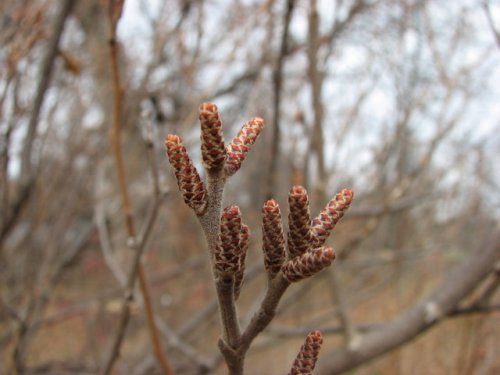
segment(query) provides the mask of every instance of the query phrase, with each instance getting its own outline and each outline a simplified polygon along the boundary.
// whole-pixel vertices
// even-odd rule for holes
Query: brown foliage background
[[[459,2],[368,0],[318,2],[316,14],[309,1],[127,1],[118,33],[124,103],[122,145],[133,215],[139,227],[145,221],[154,193],[147,147],[152,138],[161,189],[166,191],[142,261],[152,290],[156,320],[177,374],[225,373],[216,344],[219,333],[212,278],[204,241],[194,215],[182,202],[161,145],[167,132],[181,135],[195,162],[200,166],[198,107],[204,100],[218,103],[227,140],[232,138],[247,118],[260,115],[268,124],[238,174],[229,183],[225,202],[240,205],[244,221],[252,228],[246,280],[239,302],[242,320],[249,318],[261,296],[265,282],[260,230],[262,204],[271,197],[279,201],[286,221],[286,195],[292,185],[301,184],[308,188],[313,216],[344,186],[355,190],[356,200],[328,244],[338,251],[334,269],[290,289],[281,304],[278,317],[256,342],[246,362],[249,375],[286,373],[307,333],[315,328],[324,332],[324,352],[341,347],[358,332],[371,329],[414,304],[440,281],[443,274],[478,247],[498,225],[500,133],[498,104],[500,69],[499,2],[463,1]],[[107,3],[99,0],[79,1],[64,15],[65,4],[51,0],[15,1],[0,4],[0,343],[0,373],[95,373],[103,364],[115,327],[132,252],[128,247],[117,180],[108,137],[112,121],[113,92],[109,63]],[[356,374],[491,374],[500,372],[498,309],[486,313],[458,315],[407,345],[359,370]],[[138,294],[117,370],[124,374],[149,374],[157,372],[140,299]],[[498,305],[498,268],[468,298],[492,306]],[[145,111],[153,115],[151,121],[140,114]]]

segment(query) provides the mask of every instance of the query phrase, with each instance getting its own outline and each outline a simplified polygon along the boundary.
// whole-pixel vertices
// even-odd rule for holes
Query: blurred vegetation
[[[258,338],[245,363],[249,374],[276,374],[286,372],[309,329],[324,329],[326,352],[346,345],[341,316],[346,313],[353,327],[374,326],[396,316],[434,288],[449,269],[465,260],[471,252],[478,251],[498,225],[500,202],[499,188],[500,122],[498,81],[500,77],[500,5],[497,1],[379,0],[318,1],[318,16],[314,18],[308,1],[296,1],[287,21],[285,1],[127,1],[117,30],[124,105],[121,141],[132,211],[139,230],[145,222],[154,195],[147,141],[152,138],[161,189],[167,191],[141,261],[150,285],[158,326],[177,374],[197,374],[208,365],[208,373],[225,374],[217,346],[219,323],[205,242],[194,214],[183,203],[164,153],[163,140],[167,133],[180,134],[198,166],[200,162],[197,108],[202,101],[218,104],[228,141],[249,116],[262,116],[268,124],[238,175],[227,184],[226,204],[238,204],[252,232],[247,264],[248,273],[239,304],[243,321],[257,308],[265,286],[260,246],[261,206],[270,195],[279,201],[286,221],[286,197],[291,185],[302,184],[308,189],[314,216],[343,186],[355,190],[355,202],[329,242],[338,252],[333,273],[327,272],[289,290],[272,325]],[[83,374],[99,372],[114,337],[127,273],[134,253],[128,247],[116,170],[109,140],[114,94],[110,69],[108,8],[107,1],[14,0],[0,3],[0,287],[0,374]],[[359,374],[492,374],[500,372],[498,311],[481,314],[466,314],[451,318],[417,340],[355,372]],[[117,369],[120,374],[152,374],[159,371],[153,356],[141,296],[138,292]],[[466,300],[498,306],[498,266]],[[152,122],[140,114],[145,111],[153,114]],[[288,21],[287,39],[282,35]]]

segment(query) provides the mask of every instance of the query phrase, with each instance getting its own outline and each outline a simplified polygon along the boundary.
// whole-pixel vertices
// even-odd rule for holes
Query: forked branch
[[[243,281],[246,255],[249,239],[249,228],[242,223],[240,210],[236,205],[223,208],[223,193],[226,180],[238,171],[256,139],[264,127],[264,121],[259,117],[252,118],[243,125],[240,131],[229,145],[225,146],[221,120],[216,105],[204,102],[199,109],[202,159],[207,177],[205,183],[201,178],[179,136],[170,134],[165,139],[167,154],[177,180],[178,186],[185,203],[195,212],[201,224],[207,243],[212,265],[222,327],[222,335],[219,341],[219,346],[231,375],[243,375],[245,355],[256,336],[267,327],[274,317],[280,300],[289,285],[314,275],[332,263],[335,258],[334,249],[324,246],[325,241],[352,201],[353,195],[352,190],[344,189],[333,198],[317,217],[311,220],[309,209],[309,200],[306,190],[301,186],[294,186],[289,193],[289,209],[287,241],[285,241],[280,210],[277,201],[268,200],[263,207],[263,243],[264,263],[268,278],[268,288],[260,307],[244,329],[240,328],[236,304]],[[291,373],[303,373],[298,363],[312,369],[315,365],[305,360],[312,353],[308,350],[313,347],[319,349],[320,332],[313,332],[308,337],[302,349]],[[317,358],[317,352],[312,357]]]
[[[134,255],[127,277],[124,300],[123,299],[117,332],[115,336],[103,370],[103,374],[110,374],[118,357],[130,317],[130,313],[135,283],[137,278],[143,298],[147,321],[155,356],[163,372],[168,375],[174,374],[171,366],[164,352],[159,333],[156,325],[149,287],[143,267],[141,263],[141,258],[150,232],[156,219],[159,202],[154,204],[141,236],[137,237],[127,185],[127,180],[122,153],[121,136],[123,105],[123,98],[119,65],[118,60],[118,43],[116,35],[116,27],[121,16],[125,0],[110,0],[109,7],[110,43],[109,41],[111,70],[114,96],[113,115],[113,126],[110,133],[110,140],[115,161],[122,203],[122,209],[126,225],[127,234]],[[153,176],[157,181],[156,171],[153,169]],[[156,196],[159,190],[155,187]]]

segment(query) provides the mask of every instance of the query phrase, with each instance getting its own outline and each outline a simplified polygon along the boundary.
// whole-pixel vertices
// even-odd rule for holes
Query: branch
[[[286,290],[290,284],[282,275],[281,272],[270,282],[266,295],[263,300],[259,309],[254,315],[241,337],[241,345],[242,351],[246,351],[249,347],[253,340],[259,333],[263,331],[275,316],[277,307],[280,300]]]
[[[331,375],[345,372],[380,356],[410,341],[439,322],[457,308],[458,303],[470,293],[476,287],[479,282],[491,272],[496,261],[500,260],[500,232],[492,235],[464,262],[456,267],[446,275],[443,281],[428,296],[411,308],[383,326],[383,328],[360,337],[357,347],[337,350],[323,357],[329,360],[321,362],[317,372],[320,375]]]
[[[450,312],[447,316],[448,317],[459,317],[464,315],[477,314],[481,314],[496,313],[500,312],[500,306],[499,304],[495,304],[493,305],[489,305],[485,306],[477,305],[469,306],[461,308],[458,308]]]
[[[123,301],[118,328],[111,350],[105,365],[103,373],[108,375],[112,372],[115,361],[118,357],[130,316],[131,304],[133,300],[134,285],[137,277],[144,301],[144,306],[154,352],[156,358],[164,373],[168,375],[173,375],[172,367],[164,353],[155,321],[149,288],[141,262],[141,257],[157,216],[159,205],[158,175],[154,156],[150,158],[154,183],[155,198],[142,232],[137,238],[128,191],[121,145],[121,132],[123,105],[123,97],[120,73],[118,61],[118,42],[116,36],[116,27],[122,12],[124,4],[123,0],[110,0],[109,8],[110,42],[109,41],[111,70],[114,95],[113,118],[113,127],[110,135],[122,201],[122,209],[125,220],[128,238],[132,243],[132,247],[135,252],[131,266],[127,276],[125,297]]]
[[[123,287],[113,287],[88,300],[72,305],[42,317],[34,318],[32,325],[41,328],[45,328],[62,323],[77,316],[82,315],[89,319],[88,315],[95,312],[96,306],[101,304],[105,305],[109,302],[119,299],[123,294]],[[179,274],[200,265],[202,259],[191,259],[179,265],[178,269],[174,269],[154,275],[150,278],[153,284],[161,283],[163,286],[166,281],[177,279]],[[10,328],[5,330],[0,337],[0,351],[8,344],[15,334],[15,328],[12,324]],[[14,320],[22,322],[20,315],[17,320],[12,314],[13,311],[7,311],[8,307],[0,299],[0,307]],[[179,336],[184,337],[183,333],[179,332]],[[91,233],[92,225],[89,228],[89,234]],[[77,254],[73,249],[70,253]],[[160,324],[158,329],[162,331]],[[64,264],[68,264],[65,260]]]
[[[354,207],[351,209],[349,211],[348,217],[362,218],[366,218],[382,216],[386,214],[397,213],[411,208],[426,201],[424,200],[430,196],[427,194],[423,194],[421,195],[411,196],[402,198],[386,204],[378,206]]]
[[[107,216],[105,212],[104,202],[105,196],[102,191],[105,170],[102,165],[97,169],[95,187],[95,194],[94,219],[97,231],[101,252],[107,266],[121,287],[125,287],[126,281],[126,275],[119,263],[113,254],[113,248],[107,222]]]
[[[36,136],[39,115],[44,101],[46,91],[47,91],[52,76],[54,61],[58,54],[58,48],[60,40],[66,20],[70,14],[76,2],[75,0],[67,0],[62,3],[60,12],[57,17],[53,35],[48,44],[46,54],[42,63],[40,71],[40,81],[37,90],[30,118],[21,156],[21,181],[31,180],[32,168],[31,159],[34,140]]]
[[[167,155],[176,177],[178,187],[186,204],[195,212],[201,224],[211,257],[223,334],[219,341],[219,348],[225,360],[230,375],[243,375],[245,354],[257,335],[264,330],[274,317],[280,300],[289,285],[312,276],[331,264],[336,256],[332,248],[323,246],[328,236],[350,205],[353,195],[351,189],[344,189],[335,196],[312,222],[309,213],[309,200],[306,190],[301,186],[292,186],[288,199],[289,206],[288,241],[286,246],[284,238],[279,207],[273,199],[266,202],[263,209],[263,248],[265,268],[268,274],[268,288],[260,306],[241,335],[235,301],[242,283],[249,237],[249,229],[241,220],[241,212],[237,206],[229,206],[222,211],[223,190],[227,179],[239,170],[249,151],[264,126],[264,120],[255,116],[245,123],[238,134],[226,148],[217,107],[212,103],[203,103],[198,110],[201,127],[201,147],[203,164],[208,178],[203,182],[179,136],[170,133],[165,139]],[[220,357],[215,357],[213,364],[218,363]]]
[[[7,217],[5,219],[2,223],[0,230],[0,255],[4,248],[3,244],[11,230],[13,229],[22,212],[24,208],[27,204],[35,187],[35,181],[32,179],[23,182],[18,195],[15,200],[11,205],[11,206],[5,209]],[[6,182],[6,186],[8,185]]]
[[[493,17],[491,13],[489,1],[488,0],[484,0],[482,4],[485,14],[487,18],[488,24],[493,34],[496,43],[498,48],[500,48],[500,32],[496,27],[494,23]]]
[[[178,350],[181,352],[194,363],[198,366],[199,373],[204,373],[204,371],[208,372],[208,370],[212,368],[212,361],[206,358],[190,345],[181,339],[159,316],[155,316],[155,320],[158,327],[161,332],[166,339],[170,347]]]
[[[67,251],[65,255],[61,257],[56,257],[53,255],[51,261],[47,263],[53,265],[52,269],[48,272],[48,281],[43,287],[39,293],[34,293],[30,300],[26,309],[22,315],[22,319],[16,321],[17,325],[16,329],[17,331],[16,343],[13,350],[13,362],[16,372],[24,372],[24,361],[28,346],[31,339],[41,326],[43,313],[47,306],[54,291],[55,287],[63,274],[64,268],[73,261],[75,256],[82,250],[92,230],[92,226],[89,222],[85,227],[80,228],[81,234]]]
[[[274,109],[272,126],[273,128],[273,135],[271,147],[271,151],[269,168],[267,173],[266,192],[267,199],[271,199],[275,196],[274,187],[275,183],[275,179],[280,150],[280,130],[279,126],[280,120],[280,108],[282,92],[283,68],[285,56],[288,54],[288,38],[290,22],[295,4],[295,0],[288,0],[284,20],[284,27],[281,42],[280,51],[273,74],[273,94],[274,92],[273,105]]]
[[[266,332],[268,336],[274,337],[270,342],[274,341],[277,337],[281,339],[302,337],[313,329],[311,325],[306,324],[306,325],[299,327],[292,327],[274,326],[270,328]],[[483,306],[474,304],[470,306],[455,309],[449,312],[444,318],[456,318],[473,314],[483,314],[500,313],[500,305],[496,304]],[[386,326],[388,322],[379,322],[377,323],[363,323],[354,325],[354,328],[357,333],[368,333],[383,330]],[[343,325],[338,325],[334,326],[325,326],[317,329],[325,335],[334,335],[343,334],[344,330]],[[268,346],[270,343],[263,343],[262,346]]]

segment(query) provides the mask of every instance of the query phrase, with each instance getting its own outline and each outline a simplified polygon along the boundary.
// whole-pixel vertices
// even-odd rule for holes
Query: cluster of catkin
[[[256,117],[252,118],[245,123],[229,145],[225,146],[221,122],[217,106],[211,103],[203,103],[199,109],[199,118],[201,125],[201,141],[202,161],[207,174],[216,176],[220,179],[224,180],[233,175],[239,170],[251,147],[264,127],[264,119]],[[249,243],[250,231],[248,226],[242,223],[240,209],[236,206],[228,206],[221,212],[217,243],[212,251],[214,269],[216,276],[223,279],[228,276],[234,278],[234,293],[236,300],[239,295],[244,276],[246,254]],[[209,205],[209,196],[205,184],[202,180],[179,136],[169,134],[165,140],[165,144],[169,160],[174,170],[179,189],[186,204],[193,209],[199,217],[203,217]]]
[[[311,276],[331,264],[335,257],[334,249],[324,245],[329,235],[348,208],[353,198],[353,192],[348,189],[341,190],[315,218],[311,219],[307,191],[301,186],[293,186],[288,195],[289,212],[287,237],[285,238],[279,204],[274,200],[268,200],[264,205],[262,211],[263,222],[262,229],[264,263],[269,281],[277,277],[285,278],[289,282],[296,282]],[[252,118],[245,123],[229,145],[225,146],[221,122],[217,106],[211,103],[203,103],[199,109],[199,117],[201,125],[201,148],[203,165],[208,175],[214,175],[221,179],[225,179],[235,174],[240,168],[248,153],[264,126],[264,119],[256,117]],[[234,297],[238,298],[242,284],[250,233],[248,226],[242,223],[240,209],[236,206],[229,206],[221,211],[217,240],[212,252],[214,272],[217,278],[234,278]],[[200,218],[206,214],[211,198],[180,137],[176,135],[168,135],[165,140],[168,158],[173,169],[184,201]],[[309,334],[298,355],[290,374],[303,374],[310,373],[314,367],[322,340],[321,333],[314,331]]]

